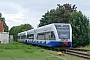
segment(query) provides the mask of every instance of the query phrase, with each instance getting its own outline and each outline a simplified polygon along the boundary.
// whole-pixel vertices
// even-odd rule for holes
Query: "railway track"
[[[68,54],[80,57],[86,59],[90,60],[90,50],[78,49],[69,49],[67,50],[66,50],[65,54]]]
[[[56,52],[62,51],[63,53],[75,56],[89,60],[90,60],[90,50],[83,49],[79,49],[73,48],[68,49],[64,50],[66,49],[62,50],[58,48],[50,48],[41,46],[37,46],[44,49],[49,50],[58,51]],[[33,44],[33,46],[34,46],[34,45]],[[36,45],[35,44],[35,46],[36,46]]]
[[[63,53],[75,56],[89,60],[90,60],[90,50],[82,49],[75,49],[77,48],[68,49],[64,50],[56,49],[44,48],[49,50],[58,51],[56,52],[62,51]]]
[[[49,49],[49,48],[47,48],[49,50],[57,51],[57,52],[62,51],[63,53],[65,53],[65,54],[69,54],[69,55],[77,56],[77,57],[84,58],[84,59],[90,60],[90,50],[86,50],[86,49],[76,49],[77,48],[67,49],[67,50],[59,50],[59,49]],[[45,48],[46,49],[46,48]]]

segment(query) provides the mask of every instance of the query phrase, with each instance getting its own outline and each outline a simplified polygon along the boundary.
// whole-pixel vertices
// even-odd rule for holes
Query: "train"
[[[41,46],[54,48],[55,47],[60,47],[60,48],[64,47],[68,47],[68,48],[72,47],[72,28],[70,24],[66,23],[54,23],[47,25],[37,28],[38,29],[33,29],[26,31],[18,33],[18,40],[16,41],[29,44],[33,44]]]

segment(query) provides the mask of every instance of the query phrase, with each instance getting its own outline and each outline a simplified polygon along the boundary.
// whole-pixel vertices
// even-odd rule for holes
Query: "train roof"
[[[22,32],[18,33],[18,36],[25,35],[27,34],[27,31]]]
[[[31,34],[35,32],[33,31],[36,29],[32,29],[30,30],[29,31],[28,29],[27,34]]]
[[[46,31],[44,32],[49,31],[54,31],[55,29],[55,25],[71,25],[67,23],[54,23],[50,24],[40,27],[34,30],[37,32],[43,32]]]
[[[46,26],[57,25],[63,25],[61,24],[65,25],[63,24],[67,25],[71,25],[68,23],[51,23],[53,24],[44,25]],[[44,27],[43,25],[42,27]],[[40,28],[40,27],[39,26],[39,28]]]
[[[71,25],[68,23],[51,23],[53,24],[44,25],[46,26],[39,27],[35,29],[28,30],[28,31],[18,33],[18,36],[22,35],[31,34],[35,32],[36,31],[41,31],[46,29],[50,30],[52,26],[53,27],[56,25]]]
[[[38,28],[36,29],[40,29],[46,27],[50,27],[56,25],[71,25],[68,23],[51,23],[53,24],[49,24]]]
[[[54,24],[70,24],[68,23],[51,23]]]

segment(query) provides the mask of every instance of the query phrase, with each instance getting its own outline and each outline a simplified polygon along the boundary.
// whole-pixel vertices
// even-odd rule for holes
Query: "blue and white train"
[[[32,29],[24,32],[18,33],[18,41],[21,42],[30,44],[34,44],[42,46],[51,47],[71,47],[72,45],[72,28],[70,24],[62,23],[55,23],[51,24],[37,28],[38,29]]]

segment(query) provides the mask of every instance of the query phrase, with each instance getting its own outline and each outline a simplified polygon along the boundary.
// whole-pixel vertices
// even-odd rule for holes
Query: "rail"
[[[90,53],[89,55],[90,51],[90,50],[80,49],[68,49],[68,51],[67,49],[65,53],[68,54],[80,57],[85,59],[89,59],[90,60]]]

